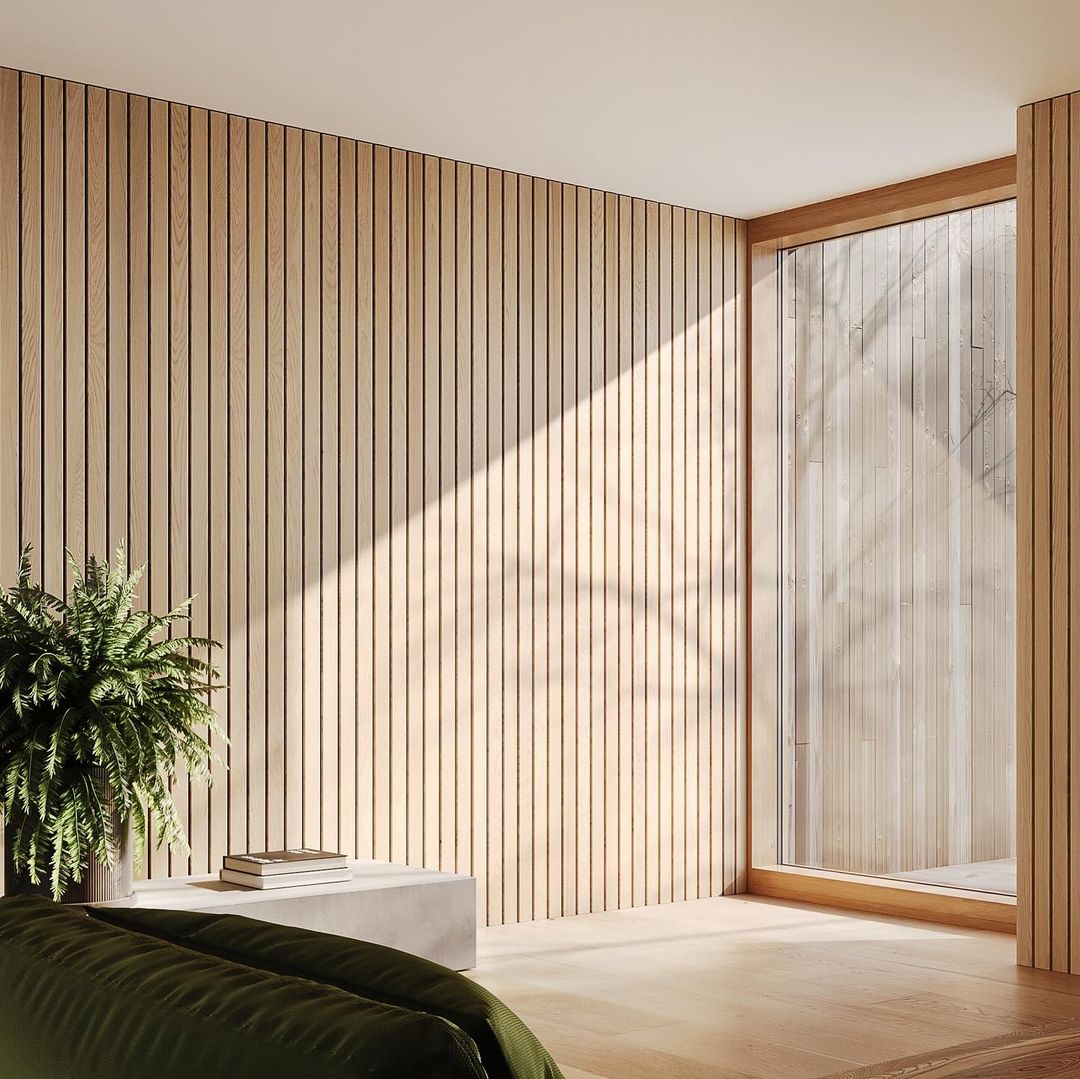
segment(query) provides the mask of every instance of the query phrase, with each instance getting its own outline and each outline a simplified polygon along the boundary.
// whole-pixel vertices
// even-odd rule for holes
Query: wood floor
[[[949,887],[1007,895],[1016,895],[1016,858],[1006,858],[895,873],[890,875],[897,878]]]
[[[967,1079],[1031,1079],[1038,1076],[1075,1076],[1080,1074],[1080,1020],[1066,1020],[1044,1026],[950,1048],[946,1050],[852,1070],[830,1079]]]
[[[716,1079],[720,1077],[818,1077],[1080,1017],[1080,978],[1015,967],[1013,936],[876,918],[749,897],[715,899],[482,929],[476,978],[523,1015],[571,1079]]]

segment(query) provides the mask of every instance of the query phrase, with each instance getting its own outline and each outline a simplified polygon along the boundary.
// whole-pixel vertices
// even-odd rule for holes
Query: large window
[[[1015,202],[1008,201],[780,251],[783,432],[781,511],[782,560],[780,837],[782,862],[818,868],[899,877],[986,891],[1015,892]]]

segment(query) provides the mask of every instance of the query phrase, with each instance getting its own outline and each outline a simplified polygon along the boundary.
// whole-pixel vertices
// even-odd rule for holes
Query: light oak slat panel
[[[374,639],[373,635],[374,609],[374,455],[374,320],[374,151],[370,145],[357,144],[357,241],[356,264],[357,317],[357,580],[356,621],[357,646],[356,821],[357,849],[360,857],[371,857],[374,847]]]
[[[591,472],[592,466],[591,409],[591,194],[580,187],[576,192],[576,334],[575,338],[577,422],[576,426],[575,495],[577,510],[575,565],[575,648],[576,660],[575,677],[576,699],[575,706],[577,781],[575,804],[577,840],[575,862],[577,881],[575,911],[582,914],[592,909],[592,746],[592,521]]]
[[[409,695],[408,673],[407,602],[408,437],[408,357],[406,347],[407,296],[406,291],[406,210],[406,154],[401,150],[390,151],[389,388],[390,553],[390,648],[389,749],[390,773],[389,858],[400,863],[406,858],[407,826],[407,746]]]
[[[228,116],[211,111],[208,121],[209,130],[208,187],[209,253],[208,257],[209,357],[208,389],[209,405],[209,547],[207,586],[204,593],[209,611],[209,636],[224,645],[217,655],[224,686],[229,684],[231,667],[228,646],[229,614],[229,577],[228,548],[230,511],[229,498],[229,301],[229,159]],[[228,776],[226,768],[230,750],[216,734],[210,741],[216,756],[211,766],[209,868],[217,868],[228,847]],[[221,689],[212,695],[211,702],[227,735],[229,715],[227,695]]]
[[[646,205],[643,199],[634,199],[631,204],[630,283],[631,308],[630,375],[631,446],[630,515],[631,541],[631,695],[633,775],[630,786],[632,806],[632,898],[634,905],[645,905],[648,893],[647,740],[647,669],[646,664],[647,630],[646,548],[648,523],[646,481],[647,432],[646,411],[646,283],[645,279]]]
[[[520,376],[518,276],[519,209],[518,204],[519,177],[513,173],[503,173],[503,376],[503,559],[503,697],[504,701],[502,775],[503,806],[502,819],[503,874],[501,881],[503,920],[509,922],[520,920],[519,889],[519,832],[518,737],[520,668],[519,657],[520,582],[517,556],[518,544],[519,466],[520,450],[517,389]]]
[[[1080,562],[1080,428],[1074,418],[1080,415],[1080,379],[1072,370],[1071,361],[1080,354],[1080,319],[1072,315],[1080,309],[1080,230],[1071,227],[1073,222],[1080,222],[1080,93],[1069,96],[1068,209],[1068,251],[1059,253],[1068,259],[1068,350],[1070,362],[1069,449],[1070,486],[1069,499],[1069,579],[1074,582]],[[1068,797],[1068,840],[1066,854],[1072,877],[1072,867],[1080,865],[1080,774],[1075,763],[1080,757],[1080,723],[1069,723],[1065,744],[1059,747],[1063,756],[1067,744],[1069,764]],[[1070,904],[1068,916],[1070,949],[1068,970],[1080,971],[1080,933],[1072,930],[1080,924],[1080,888],[1065,885]],[[1080,633],[1069,633],[1069,716],[1080,714]],[[1068,615],[1070,625],[1080,623],[1080,589],[1071,588]],[[1057,207],[1064,213],[1065,205]]]
[[[267,430],[270,416],[267,401],[267,124],[250,120],[247,126],[247,189],[244,194],[247,232],[247,299],[246,444],[246,532],[242,539],[248,553],[241,570],[246,590],[247,620],[246,628],[248,780],[246,784],[246,809],[249,849],[271,849],[267,843],[268,777],[278,766],[268,751],[268,729],[280,714],[280,705],[272,712],[268,709],[269,653],[267,602],[267,548],[271,541],[267,529],[267,497],[268,493]],[[274,573],[279,572],[280,560],[273,561]]]
[[[488,533],[488,632],[487,707],[488,721],[487,818],[493,825],[487,829],[486,904],[487,920],[494,925],[504,920],[503,881],[506,873],[504,851],[504,800],[503,775],[507,767],[505,740],[506,732],[505,683],[508,676],[505,663],[504,630],[508,601],[505,566],[504,483],[504,337],[505,303],[503,268],[504,254],[503,207],[504,173],[488,168],[487,219],[487,357]]]
[[[456,653],[455,644],[456,614],[455,608],[456,590],[456,377],[455,354],[456,332],[455,306],[456,288],[456,176],[454,162],[439,161],[440,230],[439,235],[440,266],[439,283],[439,510],[438,661],[439,683],[439,867],[448,868],[455,863],[457,836],[456,803]]]
[[[473,495],[471,570],[472,650],[470,672],[472,691],[472,767],[469,779],[471,864],[475,873],[490,879],[487,829],[489,781],[491,770],[489,659],[488,647],[491,636],[489,628],[490,547],[489,500],[490,469],[484,466],[490,458],[488,444],[488,291],[486,275],[490,263],[487,233],[488,219],[488,170],[474,165],[471,170],[471,321],[472,384],[470,425],[474,476]],[[486,887],[477,892],[478,918],[482,925],[488,920]]]
[[[169,520],[168,524],[169,592],[173,606],[190,596],[190,554],[188,543],[191,527],[190,509],[189,438],[191,418],[190,321],[190,192],[189,188],[190,148],[189,111],[185,106],[171,105],[169,109],[169,355]],[[189,828],[189,777],[181,762],[173,789],[181,822]],[[169,873],[181,876],[190,871],[190,856],[188,851],[176,850],[169,853]],[[110,536],[105,546],[108,550],[115,541]],[[176,628],[182,633],[180,626],[190,629],[190,620]],[[112,464],[110,472],[122,471]],[[110,414],[110,424],[119,417]]]
[[[713,215],[711,222],[708,308],[710,313],[709,330],[713,360],[708,365],[708,442],[710,487],[709,518],[710,574],[708,604],[710,682],[708,704],[712,734],[709,764],[710,834],[709,894],[724,893],[727,862],[734,854],[727,848],[725,823],[727,797],[725,783],[728,716],[725,710],[725,687],[727,670],[725,584],[728,573],[728,547],[730,532],[726,520],[726,500],[730,489],[725,462],[725,442],[723,424],[725,412],[725,387],[732,379],[727,364],[714,362],[717,352],[722,356],[727,338],[725,302],[725,226],[722,218]],[[646,425],[654,411],[652,384],[650,380]],[[651,561],[654,541],[649,535],[648,543]],[[647,339],[652,337],[652,319],[646,318],[649,325]],[[646,270],[651,282],[653,275]]]
[[[1051,461],[1050,444],[1052,398],[1050,360],[1051,314],[1050,296],[1052,207],[1050,201],[1050,102],[1038,102],[1034,108],[1034,151],[1032,404],[1034,420],[1033,472],[1034,566],[1034,739],[1033,743],[1034,859],[1034,966],[1048,968],[1051,963],[1051,929],[1050,846],[1052,781],[1050,771],[1052,709],[1050,674],[1050,652],[1052,636],[1050,594]]]
[[[634,753],[633,619],[632,480],[633,452],[632,431],[632,322],[631,199],[620,195],[617,201],[617,362],[615,403],[618,420],[617,466],[618,608],[617,678],[618,756],[618,893],[620,906],[632,906],[634,901],[633,826]]]
[[[228,123],[228,343],[227,420],[228,434],[227,479],[228,525],[227,529],[228,635],[225,639],[229,668],[228,723],[228,802],[229,810],[227,848],[221,854],[240,849],[251,850],[248,834],[249,811],[247,792],[250,787],[249,754],[248,685],[251,667],[248,645],[250,625],[247,567],[251,557],[248,524],[248,378],[249,374],[248,291],[249,254],[248,241],[248,122],[230,115]]]
[[[194,599],[190,632],[205,639],[209,634],[209,450],[209,139],[208,114],[202,109],[192,109],[189,118],[190,141],[189,222],[190,293],[189,306],[190,328],[190,401],[189,486],[190,494],[189,587]],[[196,781],[189,786],[189,837],[191,870],[195,873],[209,871],[210,808],[209,792],[205,783]],[[123,488],[126,493],[132,479],[128,476]],[[216,663],[219,656],[205,657]]]
[[[561,569],[562,575],[562,739],[561,806],[562,910],[564,914],[579,913],[580,870],[577,864],[581,827],[579,807],[579,754],[581,718],[579,712],[579,652],[577,641],[580,622],[578,599],[581,589],[578,577],[579,535],[578,437],[582,415],[578,401],[578,236],[578,188],[563,184],[561,210],[562,251],[561,256],[562,308],[561,337],[562,359],[562,437],[560,478],[562,499]]]
[[[323,135],[320,140],[321,192],[321,292],[322,298],[320,352],[321,409],[320,414],[321,505],[319,515],[320,542],[320,597],[322,662],[319,713],[320,735],[319,762],[321,781],[319,844],[323,850],[341,850],[339,809],[341,704],[339,698],[341,659],[339,648],[340,575],[343,559],[340,552],[339,406],[341,397],[340,319],[339,140]]]
[[[426,155],[423,160],[424,205],[423,262],[424,298],[423,321],[423,441],[426,451],[423,462],[423,565],[422,572],[423,614],[422,637],[423,669],[423,823],[424,841],[421,858],[424,865],[439,865],[441,840],[440,755],[440,613],[440,459],[434,448],[440,445],[440,341],[439,337],[441,286],[439,274],[441,213],[439,161]]]
[[[604,345],[600,395],[605,435],[601,442],[603,467],[603,613],[602,656],[603,686],[602,693],[604,784],[603,819],[604,849],[604,904],[615,907],[619,901],[619,746],[621,733],[619,687],[619,548],[618,321],[618,196],[606,192],[603,201],[604,242],[603,257],[603,323]]]
[[[43,453],[42,400],[43,357],[42,292],[42,78],[23,74],[19,78],[21,109],[16,121],[21,130],[20,157],[16,159],[20,173],[19,292],[19,329],[20,387],[18,400],[21,426],[19,469],[21,540],[40,553],[43,549],[42,521],[43,511],[42,484]],[[118,237],[113,231],[110,220],[111,277],[113,265],[120,264],[116,276],[126,281],[126,226]],[[123,367],[126,374],[126,345],[122,336],[110,333],[110,342],[122,347]],[[120,200],[110,218],[118,217],[126,224],[126,201]],[[114,184],[113,173],[124,179],[122,189],[126,199],[126,171],[116,165],[110,173],[110,185]],[[117,422],[109,427],[123,435],[121,444],[126,454],[127,434]],[[122,136],[126,147],[126,96],[117,95],[124,105]],[[126,490],[119,500],[123,524],[126,530]],[[119,293],[110,280],[110,296]],[[116,503],[110,489],[110,512]],[[126,332],[126,306],[125,302],[123,326]],[[112,328],[113,310],[110,306],[110,332]],[[110,354],[110,376],[114,358]],[[124,533],[118,531],[112,542]]]
[[[149,488],[146,492],[148,516],[146,573],[143,579],[141,600],[150,610],[163,611],[172,607],[169,587],[170,549],[169,505],[171,428],[169,407],[170,401],[170,225],[169,170],[170,126],[169,105],[152,98],[149,105],[149,137],[148,160],[149,180],[148,209],[149,311],[148,335],[148,461]],[[168,876],[170,852],[159,844],[159,837],[151,826],[148,855],[148,876]],[[222,803],[223,810],[229,803],[226,798]]]
[[[548,649],[548,612],[550,608],[549,553],[548,523],[550,512],[548,489],[548,387],[550,376],[547,312],[548,300],[548,181],[532,180],[532,354],[533,374],[530,392],[532,410],[531,467],[531,508],[528,545],[530,585],[531,627],[531,653],[530,734],[533,781],[531,785],[533,918],[548,918],[548,872],[550,851],[547,839],[549,791],[547,787],[551,712],[550,657]]]
[[[63,395],[65,384],[63,347],[64,327],[64,91],[62,82],[47,77],[43,82],[42,133],[42,272],[43,290],[42,391],[41,403],[43,422],[42,477],[42,548],[39,571],[43,585],[52,592],[62,592],[67,575],[63,556],[64,534],[64,481],[62,451],[64,443]],[[131,137],[133,155],[142,147],[145,155],[145,100],[140,118],[137,114]],[[141,330],[145,342],[144,304],[132,303],[129,316],[133,337]],[[134,469],[145,459],[144,451],[140,458],[139,449],[145,446],[145,436],[131,439]],[[137,558],[133,538],[130,542],[132,562]],[[136,264],[145,278],[145,260]],[[132,259],[138,258],[133,244]],[[145,194],[145,173],[141,190]]]
[[[302,301],[301,305],[303,364],[302,387],[302,601],[303,843],[318,848],[322,830],[322,681],[323,661],[321,608],[323,596],[321,537],[322,482],[321,454],[322,432],[322,244],[322,137],[313,131],[302,132]]]
[[[376,146],[373,161],[373,307],[372,414],[373,418],[372,481],[373,577],[374,613],[372,624],[373,658],[372,742],[373,802],[373,851],[376,858],[387,859],[390,855],[391,826],[390,779],[392,763],[390,759],[392,712],[391,687],[391,551],[390,488],[391,478],[390,383],[391,243],[390,150]]]
[[[285,239],[285,131],[279,124],[266,125],[265,199],[266,269],[265,441],[266,457],[265,506],[266,537],[266,697],[266,849],[280,849],[286,841],[286,753],[287,719],[285,674],[286,622],[286,595],[285,488],[286,468]],[[256,443],[253,439],[248,448],[252,451]]]
[[[64,415],[64,527],[65,547],[81,566],[86,555],[86,360],[86,86],[66,81],[64,87]],[[153,358],[160,361],[160,346]],[[65,560],[65,578],[70,574]]]
[[[303,548],[304,419],[303,406],[303,340],[304,180],[302,132],[292,127],[284,131],[284,276],[285,436],[284,459],[285,519],[284,523],[285,699],[285,843],[290,846],[304,843],[304,773],[303,594],[305,590]]]
[[[588,645],[590,657],[590,815],[591,835],[589,862],[591,893],[589,910],[605,910],[606,900],[607,862],[605,840],[606,731],[605,726],[605,583],[606,579],[605,546],[606,511],[605,498],[605,416],[603,390],[605,370],[604,333],[605,246],[603,193],[594,191],[590,195],[590,312],[590,354],[588,399],[590,415],[589,501],[591,509],[590,532],[590,616]]]
[[[564,914],[563,901],[562,815],[563,747],[565,708],[563,651],[560,631],[565,601],[562,536],[563,530],[563,411],[562,256],[563,238],[562,195],[563,185],[549,180],[547,187],[547,239],[546,296],[541,296],[547,310],[547,392],[545,404],[546,451],[544,455],[548,517],[545,531],[547,579],[547,654],[548,718],[547,773],[542,782],[546,788],[545,843],[548,849],[547,912],[549,919]]]
[[[367,792],[358,788],[357,761],[357,736],[360,719],[357,704],[358,643],[358,579],[360,555],[357,529],[358,481],[356,464],[359,438],[358,387],[357,280],[357,145],[345,139],[340,144],[339,170],[340,302],[339,314],[340,340],[340,399],[336,403],[340,442],[338,537],[340,560],[339,680],[338,691],[340,736],[337,791],[337,811],[339,815],[339,850],[356,850],[358,846],[356,805]]]
[[[86,537],[87,551],[107,555],[112,547],[106,535],[107,429],[106,395],[107,375],[106,339],[107,315],[107,117],[107,92],[98,87],[88,87],[86,95],[86,151],[85,174],[86,204],[85,233],[85,390],[86,407],[85,428],[85,459]]]
[[[672,355],[673,349],[672,208],[661,204],[659,211],[659,290],[658,409],[656,453],[658,461],[658,498],[656,518],[659,533],[658,600],[658,620],[659,662],[657,674],[658,708],[658,758],[659,901],[664,902],[674,899],[672,825],[674,817],[673,701],[675,695],[673,649],[673,434],[674,393]]]
[[[745,654],[741,638],[742,606],[735,597],[742,595],[740,560],[743,556],[742,512],[743,502],[740,492],[744,477],[739,401],[744,391],[739,362],[746,332],[739,320],[745,289],[740,282],[745,242],[737,239],[735,222],[728,216],[724,220],[724,352],[724,403],[723,414],[724,474],[724,593],[719,605],[724,614],[724,703],[719,712],[724,718],[724,772],[715,789],[724,804],[723,828],[718,838],[725,862],[723,889],[713,886],[714,893],[728,894],[743,890],[739,876],[745,873],[746,858],[739,851],[745,800],[741,793],[744,771],[740,748],[743,707],[739,690]]]
[[[1070,864],[1069,860],[1070,790],[1069,726],[1070,676],[1069,631],[1071,608],[1070,567],[1071,522],[1070,501],[1071,461],[1070,332],[1069,287],[1070,282],[1069,97],[1053,99],[1050,122],[1050,340],[1049,363],[1050,395],[1049,458],[1051,470],[1050,585],[1051,611],[1050,698],[1052,703],[1049,752],[1049,775],[1044,777],[1050,788],[1050,818],[1049,867],[1051,967],[1058,970],[1070,968]]]
[[[19,354],[20,314],[20,197],[21,175],[20,116],[20,73],[4,68],[0,73],[0,357],[0,440],[7,449],[0,467],[0,504],[5,507],[0,528],[0,579],[9,580],[17,573],[19,552],[20,494],[20,455],[21,447],[19,405],[21,397]]]
[[[424,533],[425,519],[424,476],[424,419],[425,363],[424,340],[425,264],[425,213],[424,156],[410,152],[407,158],[407,359],[407,504],[408,514],[406,563],[407,585],[407,754],[406,781],[407,785],[406,862],[422,864],[424,856],[425,676]],[[343,235],[343,250],[348,248]]]
[[[659,205],[648,201],[645,216],[645,422],[646,434],[644,443],[646,512],[645,517],[646,668],[645,685],[646,828],[647,832],[646,869],[646,903],[661,902],[660,790],[661,786],[660,733],[660,544],[661,522],[659,510],[659,333],[659,264]],[[710,701],[710,710],[719,715],[715,702]]]
[[[732,569],[731,579],[725,595],[725,608],[732,622],[732,632],[725,645],[725,658],[731,670],[731,703],[725,714],[729,728],[733,778],[724,780],[723,789],[730,801],[729,829],[723,843],[731,852],[732,872],[727,884],[727,895],[746,891],[748,870],[747,829],[743,823],[747,803],[747,727],[739,718],[746,715],[747,606],[739,600],[748,588],[746,529],[749,520],[750,476],[742,430],[749,421],[744,405],[746,380],[749,376],[746,360],[749,329],[746,316],[746,299],[752,283],[746,276],[747,222],[725,217],[725,258],[729,260],[731,284],[725,299],[726,316],[732,324],[731,349],[725,349],[725,363],[733,368],[729,386],[730,411],[726,413],[725,439],[731,453],[732,475],[731,505],[732,533],[728,548]]]
[[[712,460],[711,368],[734,362],[712,339],[712,217],[614,195],[93,88],[16,76],[17,269],[35,279],[17,294],[18,540],[37,537],[45,572],[60,583],[65,534],[93,547],[126,538],[134,562],[150,559],[145,600],[157,608],[197,592],[192,630],[224,641],[218,660],[231,687],[213,700],[232,736],[212,787],[180,777],[175,793],[191,837],[191,855],[151,853],[150,874],[211,870],[229,848],[313,842],[478,873],[488,922],[648,902],[712,889],[711,862],[731,846],[713,830],[713,761],[738,717],[712,713],[711,663],[695,651],[714,606],[739,602],[704,572]],[[666,444],[660,439],[659,351],[668,350]],[[684,594],[659,597],[660,536],[666,530],[667,580]],[[685,461],[669,460],[678,417]],[[659,472],[665,454],[670,486],[659,505]],[[677,691],[681,720],[677,737],[670,723]],[[682,349],[676,402],[671,362]],[[660,216],[669,224],[661,257]]]
[[[454,361],[455,560],[452,565],[453,585],[453,645],[454,661],[455,801],[454,864],[473,868],[471,820],[472,812],[472,740],[473,736],[472,685],[473,611],[471,606],[473,481],[471,402],[472,390],[472,220],[471,213],[472,179],[470,166],[460,162],[455,165],[453,214],[455,234],[454,338],[452,342]]]
[[[697,557],[697,536],[701,499],[697,442],[697,399],[699,331],[697,305],[698,215],[689,211],[686,216],[686,236],[684,262],[685,345],[683,407],[685,482],[684,532],[683,537],[685,575],[683,592],[685,639],[684,649],[685,755],[683,790],[685,833],[683,838],[685,891],[687,899],[698,899],[698,860],[701,848],[698,817],[698,772],[700,745],[699,710],[701,676],[698,663],[700,634],[697,588],[700,572]]]
[[[711,291],[711,258],[713,214],[700,214],[698,229],[698,382],[691,401],[696,413],[698,439],[699,499],[697,549],[696,556],[699,569],[696,595],[698,634],[696,649],[699,675],[698,700],[700,738],[698,760],[698,816],[699,834],[697,894],[702,897],[710,896],[713,858],[712,825],[713,776],[712,757],[715,719],[711,705],[713,654],[711,632],[711,587],[713,552],[711,541],[711,505],[713,497],[711,466],[711,353],[712,346]],[[639,408],[641,389],[635,387],[635,407]],[[635,478],[635,491],[642,487]],[[635,252],[635,280],[637,264]]]
[[[1028,105],[1017,112],[1017,413],[1016,426],[1017,530],[1016,551],[1017,573],[1017,860],[1017,963],[1028,967],[1034,964],[1034,914],[1032,780],[1034,717],[1033,673],[1034,621],[1033,565],[1033,396],[1032,342],[1034,326],[1033,305],[1034,109]]]
[[[519,785],[517,797],[517,907],[520,920],[531,920],[537,916],[534,904],[534,786],[532,781],[535,754],[534,711],[533,706],[534,670],[531,658],[534,649],[535,577],[533,504],[534,494],[534,433],[533,394],[535,383],[533,343],[533,252],[534,230],[533,205],[533,179],[519,175],[517,185],[517,386],[517,500],[508,502],[508,509],[517,515],[516,545],[509,550],[518,567],[518,637],[514,649],[514,662],[517,669],[517,773]]]
[[[129,196],[129,279],[139,285],[128,292],[128,417],[128,497],[127,556],[129,565],[134,568],[147,563],[150,554],[149,489],[151,474],[149,421],[151,405],[150,370],[150,295],[151,287],[150,219],[151,207],[149,151],[151,135],[150,102],[144,98],[131,98],[129,104],[128,159]],[[150,580],[144,576],[137,602],[145,607],[150,601]],[[150,854],[147,850],[135,869],[137,877],[146,874],[152,869]]]

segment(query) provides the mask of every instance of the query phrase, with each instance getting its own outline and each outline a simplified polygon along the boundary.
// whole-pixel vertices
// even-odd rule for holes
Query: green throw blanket
[[[0,1058],[6,1074],[21,1079],[82,1079],[87,1076],[164,1078],[357,1079],[561,1079],[559,1070],[525,1025],[495,997],[462,975],[420,958],[377,945],[225,915],[123,908],[80,909],[30,897],[0,899]]]

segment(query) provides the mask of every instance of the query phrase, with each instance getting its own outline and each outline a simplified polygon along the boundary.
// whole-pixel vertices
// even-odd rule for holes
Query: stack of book
[[[308,848],[296,848],[287,850],[228,855],[224,858],[220,878],[223,882],[264,890],[298,886],[335,883],[352,879],[345,855]]]

